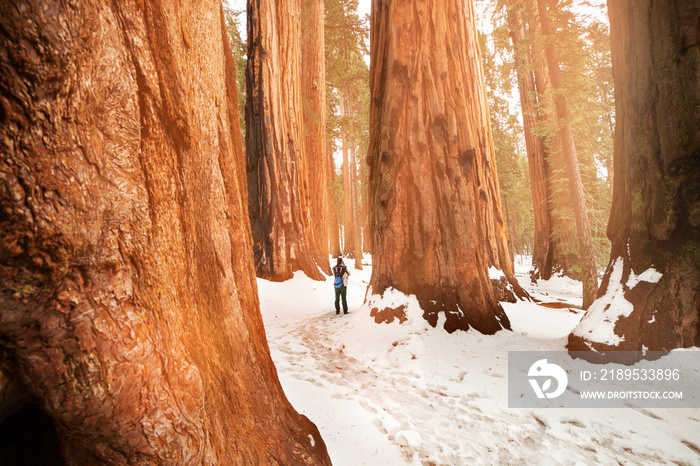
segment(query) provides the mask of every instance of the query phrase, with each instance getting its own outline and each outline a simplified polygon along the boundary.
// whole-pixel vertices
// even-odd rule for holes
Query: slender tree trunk
[[[56,428],[66,464],[331,464],[314,424],[296,413],[284,396],[269,353],[259,309],[240,160],[243,156],[236,107],[236,80],[220,2],[128,1],[117,2],[76,1],[72,2],[19,1],[0,3],[0,52],[3,70],[0,80],[0,263],[0,412],[14,407],[5,405],[8,377],[22,385]],[[44,445],[30,434],[29,450],[43,449]],[[34,420],[35,433],[47,428]]]
[[[606,160],[607,176],[610,188],[611,194],[614,198],[614,156],[610,155]]]
[[[568,113],[565,96],[561,94],[557,94],[554,100],[558,120],[562,123],[559,133],[561,141],[561,149],[564,156],[572,197],[574,201],[574,214],[579,247],[579,255],[582,272],[583,294],[583,309],[587,309],[596,297],[598,287],[597,272],[589,219],[576,151],[572,130],[568,121]],[[553,41],[549,40],[545,47],[546,57],[552,85],[555,90],[560,90],[562,86],[558,60]],[[537,0],[543,35],[551,37],[553,33],[548,14],[546,0]]]
[[[342,251],[340,241],[340,231],[338,214],[334,204],[329,202],[329,220],[330,252],[333,257],[338,257],[342,255]],[[327,140],[327,156],[328,184],[333,183],[335,180],[336,175],[331,144]],[[331,198],[331,194],[329,190],[328,195],[329,201]]]
[[[576,262],[575,248],[577,243],[575,222],[573,218],[573,205],[570,193],[569,184],[566,174],[566,167],[561,152],[558,148],[557,138],[552,139],[542,136],[545,153],[544,158],[545,172],[547,177],[548,195],[547,204],[551,225],[550,251],[552,256],[551,263],[551,271],[560,270],[567,275],[571,274],[571,265]],[[534,41],[531,50],[531,57],[533,62],[535,83],[537,99],[537,118],[538,126],[552,124],[551,120],[556,118],[550,87],[546,56],[544,49],[540,42]],[[543,33],[537,11],[536,0],[525,0],[523,12],[527,19],[529,37],[541,37]]]
[[[700,19],[700,10],[698,1],[683,2],[650,0],[620,1],[608,3],[610,21],[616,116],[614,143],[615,187],[608,231],[612,244],[610,260],[598,297],[569,338],[569,350],[602,350],[655,351],[700,345],[700,246],[700,131],[700,54],[698,26]]]
[[[508,207],[507,198],[503,197],[503,202],[505,217],[508,223],[508,231],[510,240],[509,243],[509,252],[513,266],[514,268],[514,258],[516,254],[519,250],[518,238],[517,234],[516,223],[514,215],[510,211]]]
[[[314,280],[324,280],[321,271],[330,274],[328,259],[319,249],[313,228],[309,204],[309,172],[303,134],[300,63],[300,0],[281,0],[274,2],[248,0],[248,63],[246,79],[248,94],[246,110],[248,136],[247,141],[247,167],[250,219],[252,227],[256,272],[259,277],[279,281],[291,278],[294,270],[301,270]]]
[[[326,113],[324,22],[324,9],[323,0],[303,0],[302,19],[304,23],[302,29],[302,74],[305,146],[307,151],[309,164],[309,201],[314,232],[320,253],[327,257],[329,248],[328,233],[329,228],[328,211],[328,190],[325,117]]]
[[[613,194],[614,182],[613,184],[614,176],[614,165],[613,161],[614,157],[611,153],[606,159],[607,178],[610,189],[611,195]],[[608,123],[608,127],[611,133],[614,132],[614,125],[612,115],[612,113],[609,109],[606,113],[606,118]],[[610,102],[608,98],[608,92],[605,86],[602,93],[604,101],[606,108],[610,109]]]
[[[350,146],[349,161],[351,189],[353,226],[353,237],[355,265],[355,269],[362,270],[362,241],[359,210],[358,187],[357,167],[354,144]]]
[[[550,195],[546,148],[543,138],[535,133],[538,117],[535,82],[530,55],[529,47],[523,43],[524,35],[524,26],[521,9],[524,2],[516,1],[511,1],[508,7],[508,18],[512,43],[514,48],[515,64],[517,72],[529,170],[533,203],[534,222],[535,226],[532,260],[533,268],[531,274],[534,279],[539,278],[547,280],[551,277],[553,265],[553,242],[552,224],[549,201]]]
[[[346,256],[354,256],[354,225],[353,214],[352,191],[351,173],[349,152],[351,143],[344,127],[346,123],[346,117],[350,116],[349,107],[349,100],[347,92],[343,91],[340,114],[343,121],[341,125],[341,140],[343,156],[343,165],[342,169],[343,175],[343,251]]]
[[[521,247],[519,243],[518,238],[517,223],[515,215],[513,213],[509,213],[506,206],[506,215],[508,219],[509,217],[510,229],[511,249],[510,249],[512,259],[517,254],[521,254]]]
[[[377,0],[372,4],[370,85],[372,106],[370,112],[370,144],[369,149],[374,266],[370,287],[377,296],[392,287],[407,294],[415,294],[429,323],[436,326],[439,313],[444,313],[447,332],[471,327],[488,334],[509,327],[508,319],[494,295],[488,272],[490,263],[513,275],[508,255],[507,236],[498,188],[494,155],[472,2],[460,0],[399,1]],[[376,320],[402,318],[406,305],[393,309],[371,308],[374,297],[370,296],[369,305]]]

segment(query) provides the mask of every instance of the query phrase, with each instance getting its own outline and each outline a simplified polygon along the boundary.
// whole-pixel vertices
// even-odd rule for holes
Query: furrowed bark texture
[[[428,321],[436,325],[439,312],[445,312],[447,331],[472,327],[483,333],[493,333],[510,325],[494,295],[488,273],[489,264],[512,276],[512,266],[508,254],[506,229],[501,204],[472,2],[460,0],[404,1],[381,0],[373,2],[371,22],[371,98],[369,152],[374,263],[371,285],[373,294],[382,294],[389,286],[417,296]]]
[[[302,19],[303,23],[302,34],[302,87],[305,145],[308,156],[309,176],[309,202],[314,232],[321,255],[328,256],[328,242],[329,223],[328,216],[328,188],[326,142],[326,126],[325,122],[326,112],[324,24],[324,7],[323,0],[302,0]]]
[[[243,156],[236,113],[236,82],[220,2],[61,1],[44,0],[0,3],[0,339],[0,351],[12,360],[13,376],[32,394],[56,426],[67,464],[330,464],[316,426],[295,412],[284,396],[269,354],[259,309],[240,160]]]
[[[371,245],[372,239],[372,235],[370,225],[370,198],[368,177],[367,173],[361,177],[365,179],[363,184],[362,203],[362,241],[363,251],[372,255],[372,249]],[[366,157],[359,160],[365,161]]]
[[[572,129],[568,121],[568,111],[565,96],[561,94],[557,94],[554,99],[557,119],[564,123],[559,130],[560,141],[568,178],[571,196],[574,202],[574,215],[580,255],[579,261],[582,271],[583,297],[582,309],[587,309],[596,297],[598,286],[597,272],[589,219],[573,135]],[[546,58],[552,86],[556,90],[560,90],[562,86],[558,60],[553,42],[550,40],[545,47]],[[547,9],[547,0],[537,0],[538,10],[542,32],[546,36],[551,36],[553,32],[550,22]]]
[[[644,347],[652,351],[699,345],[700,277],[700,123],[700,1],[609,1],[616,114],[614,142],[614,187],[612,209],[608,226],[608,236],[612,242],[610,263],[603,279],[598,299],[569,337],[569,350],[608,349],[639,351]],[[589,321],[610,320],[619,344],[610,346],[588,332]],[[629,312],[618,317],[620,297],[630,304]]]
[[[523,43],[525,32],[525,24],[522,17],[523,2],[511,1],[508,7],[508,18],[511,38],[514,48],[515,64],[518,78],[521,107],[531,185],[535,229],[533,250],[532,251],[533,277],[548,280],[552,274],[554,248],[552,243],[554,239],[552,231],[552,222],[549,203],[550,194],[549,183],[549,174],[547,168],[547,153],[544,139],[535,133],[538,121],[537,98],[534,74],[532,70],[532,62],[528,45]]]
[[[301,0],[248,0],[248,63],[246,73],[247,97],[246,106],[247,152],[247,168],[250,222],[252,227],[254,257],[257,276],[280,282],[292,278],[294,270],[301,270],[314,280],[324,280],[321,271],[330,274],[328,258],[319,250],[313,227],[309,203],[309,171],[304,141],[302,107],[300,57],[301,13]]]

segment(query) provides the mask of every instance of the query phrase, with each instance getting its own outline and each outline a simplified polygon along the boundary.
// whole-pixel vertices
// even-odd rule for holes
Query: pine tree
[[[609,163],[612,153],[611,132],[614,121],[608,28],[598,14],[589,14],[592,8],[580,9],[580,0],[552,0],[549,12],[555,38],[554,44],[561,63],[561,88],[555,89],[551,86],[545,53],[545,47],[553,36],[543,36],[534,0],[501,0],[489,13],[487,17],[494,27],[489,42],[502,65],[494,66],[503,77],[488,81],[486,85],[497,90],[499,83],[507,81],[516,60],[521,64],[517,75],[520,79],[534,77],[534,93],[530,84],[521,99],[531,100],[536,107],[533,113],[525,102],[525,120],[532,119],[536,122],[532,136],[544,144],[544,170],[547,175],[547,203],[532,202],[540,208],[544,205],[548,209],[551,227],[548,244],[544,243],[546,227],[537,227],[533,260],[535,267],[531,274],[533,279],[546,278],[553,272],[560,272],[577,279],[582,279],[581,255],[577,241],[570,184],[560,143],[559,130],[567,124],[571,127],[576,143],[576,149],[591,226],[591,232],[597,267],[603,267],[606,261],[609,242],[602,233],[610,205],[611,170],[605,175],[605,168]],[[569,105],[566,121],[555,117],[554,98],[558,95],[565,95]],[[515,48],[506,40],[513,27],[513,19],[520,23],[520,33]],[[545,184],[539,181],[531,183],[534,191]],[[528,136],[526,147],[532,152],[533,140]],[[537,224],[546,216],[543,211],[538,217]],[[506,204],[512,210],[512,197]],[[534,179],[542,179],[535,171]],[[495,140],[498,127],[493,129]]]
[[[223,5],[229,42],[232,51],[233,59],[235,63],[236,79],[239,91],[238,96],[238,105],[241,139],[243,142],[245,139],[245,114],[246,100],[245,95],[246,83],[247,47],[246,42],[242,36],[239,27],[240,18],[245,11],[235,11],[229,7],[224,3]]]
[[[522,10],[529,2],[510,1],[507,11],[511,39],[513,44],[515,65],[519,86],[520,101],[521,105],[531,187],[534,218],[534,241],[532,253],[533,278],[550,279],[553,267],[554,239],[552,228],[551,206],[548,200],[551,196],[549,167],[547,161],[548,153],[544,138],[536,132],[539,119],[536,84],[530,49],[526,41],[526,26]]]
[[[343,251],[347,255],[355,258],[356,267],[361,267],[364,227],[367,222],[367,210],[362,208],[363,194],[367,189],[366,176],[358,176],[358,172],[367,174],[364,160],[367,149],[369,114],[368,68],[363,58],[368,38],[367,18],[359,18],[356,11],[358,2],[351,0],[326,0],[326,44],[328,104],[327,119],[327,136],[331,141],[333,150],[343,153],[341,169],[342,175],[342,193],[338,197],[341,204],[334,209],[342,211],[343,227]],[[359,159],[361,168],[356,165]]]
[[[512,112],[509,100],[517,83],[512,60],[507,56],[497,56],[508,50],[509,30],[504,24],[494,28],[488,37],[480,33],[480,41],[484,65],[484,73],[495,153],[498,170],[498,177],[505,215],[507,219],[508,233],[512,254],[530,254],[534,229],[531,194],[527,160],[520,148],[525,145],[522,135],[523,130],[516,113]],[[487,18],[495,19],[502,10],[483,9],[479,12]]]
[[[587,309],[596,297],[598,287],[597,270],[587,206],[580,171],[572,129],[568,121],[568,109],[565,96],[560,93],[555,95],[554,101],[557,118],[563,123],[559,130],[560,142],[570,186],[570,190],[574,203],[574,215],[582,268],[583,298],[582,309]],[[552,85],[555,90],[562,90],[562,81],[557,54],[552,41],[553,33],[545,0],[537,0],[538,10],[543,35],[549,38],[549,42],[545,46],[546,59]]]

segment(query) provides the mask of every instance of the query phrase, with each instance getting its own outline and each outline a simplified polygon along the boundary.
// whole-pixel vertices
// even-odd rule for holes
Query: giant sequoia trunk
[[[532,195],[535,231],[532,258],[533,269],[531,273],[534,279],[539,278],[547,280],[551,277],[553,266],[553,256],[554,252],[551,211],[549,201],[551,193],[549,186],[549,174],[547,166],[547,151],[543,137],[536,133],[538,118],[537,92],[529,46],[524,42],[525,34],[525,26],[522,9],[528,3],[511,1],[507,13],[511,38],[514,49],[515,64],[518,78],[520,99]]]
[[[555,270],[580,279],[580,273],[573,274],[574,266],[579,262],[575,220],[573,213],[574,208],[563,154],[557,137],[538,136],[544,145],[544,170],[546,174],[547,198],[546,206],[549,218],[551,235],[546,249],[547,253],[544,260],[538,259],[543,254],[533,252],[533,262],[539,263],[531,276],[548,279]],[[534,78],[537,106],[537,126],[553,125],[552,121],[556,118],[544,44],[539,39],[543,34],[537,10],[536,0],[514,0],[515,5],[520,5],[521,18],[527,27],[524,44],[529,44],[532,71]]]
[[[305,145],[308,157],[309,175],[309,197],[311,218],[320,253],[324,256],[328,255],[329,246],[328,235],[329,230],[328,209],[329,211],[326,142],[326,123],[325,53],[324,36],[324,7],[323,0],[303,0],[302,19],[303,23],[302,34],[302,87]]]
[[[583,297],[582,308],[587,309],[596,297],[598,286],[597,270],[590,225],[578,160],[571,126],[568,120],[568,110],[565,96],[557,92],[554,99],[556,113],[560,128],[559,133],[561,144],[560,149],[563,155],[573,207],[579,250],[579,261],[582,271]],[[556,92],[562,89],[562,82],[558,59],[552,37],[553,32],[548,13],[547,0],[537,0],[538,9],[543,35],[550,37],[545,47],[546,59],[552,85]]]
[[[28,1],[0,3],[0,153],[0,362],[0,420],[25,400],[35,401],[48,416],[34,416],[27,439],[53,422],[60,439],[64,458],[70,464],[268,464],[330,463],[315,425],[295,412],[283,394],[269,354],[259,310],[240,161],[243,155],[238,126],[235,70],[219,2],[129,1]],[[29,449],[45,448],[38,440]]]
[[[700,345],[699,319],[700,305],[700,121],[700,33],[700,1],[621,0],[609,3],[616,114],[614,145],[615,185],[608,235],[612,242],[610,261],[601,285],[599,296],[569,338],[569,350],[661,350]]]
[[[248,0],[248,64],[246,72],[247,98],[246,104],[247,156],[247,169],[250,219],[252,227],[254,257],[257,276],[278,281],[292,278],[294,270],[300,270],[313,279],[324,280],[320,269],[330,275],[329,259],[319,248],[314,232],[309,204],[309,164],[304,143],[300,68],[301,0]]]
[[[495,297],[489,277],[488,267],[492,264],[512,276],[512,265],[508,255],[506,227],[502,211],[472,2],[461,0],[398,1],[394,0],[373,1],[371,21],[371,96],[369,153],[372,203],[371,208],[374,262],[371,284],[373,294],[381,294],[390,287],[416,295],[430,324],[436,325],[439,313],[445,313],[447,331],[474,328],[487,334],[509,327],[509,321]],[[401,311],[372,309],[378,320]]]

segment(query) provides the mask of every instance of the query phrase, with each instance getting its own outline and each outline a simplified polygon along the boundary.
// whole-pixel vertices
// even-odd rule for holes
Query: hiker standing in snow
[[[337,265],[333,267],[335,294],[335,304],[336,314],[340,314],[340,307],[339,302],[341,296],[344,311],[344,315],[348,313],[348,307],[346,298],[347,290],[347,281],[350,274],[349,273],[341,257],[337,257]]]

